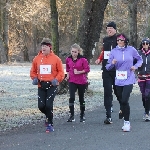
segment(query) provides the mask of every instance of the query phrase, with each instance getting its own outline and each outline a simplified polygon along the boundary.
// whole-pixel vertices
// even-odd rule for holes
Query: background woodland
[[[84,51],[85,55],[92,64],[98,56],[101,50],[102,43],[102,39],[106,34],[105,28],[107,23],[110,21],[115,21],[117,25],[117,32],[119,33],[124,32],[128,36],[130,40],[130,44],[138,49],[141,39],[145,37],[150,37],[150,18],[149,14],[150,10],[150,0],[82,0],[24,0],[0,0],[0,63],[14,62],[15,61],[20,62],[24,62],[26,61],[31,62],[34,57],[40,49],[40,43],[43,37],[48,37],[52,39],[54,43],[54,50],[56,54],[60,56],[64,63],[64,61],[70,50],[70,46],[76,42],[76,43],[80,44]]]

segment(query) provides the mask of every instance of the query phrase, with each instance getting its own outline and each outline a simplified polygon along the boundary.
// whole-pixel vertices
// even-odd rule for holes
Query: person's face
[[[145,41],[141,43],[143,44],[142,45],[144,49],[148,50],[149,44],[149,43]]]
[[[116,30],[112,27],[107,27],[106,31],[109,37],[110,36],[114,36],[112,35],[116,34]]]
[[[125,39],[123,38],[119,38],[121,37],[117,38],[117,43],[119,47],[124,47],[125,45]]]
[[[42,52],[44,55],[48,55],[50,52],[50,47],[46,45],[42,45]]]
[[[74,48],[71,49],[71,54],[73,58],[77,58],[79,52],[78,49]]]

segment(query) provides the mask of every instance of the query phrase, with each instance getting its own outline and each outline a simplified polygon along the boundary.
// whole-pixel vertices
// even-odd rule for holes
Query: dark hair
[[[125,46],[126,48],[129,43],[129,38],[127,38],[127,36],[123,33],[121,33],[116,36],[117,38],[121,36],[122,36],[126,39],[125,40],[124,43],[125,41]]]

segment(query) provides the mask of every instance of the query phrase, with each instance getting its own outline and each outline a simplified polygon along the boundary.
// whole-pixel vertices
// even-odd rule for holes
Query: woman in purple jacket
[[[73,44],[71,47],[71,56],[67,57],[66,60],[66,66],[67,78],[69,82],[69,91],[70,95],[69,102],[70,116],[67,122],[70,122],[75,121],[74,114],[74,109],[75,93],[78,89],[79,100],[80,104],[80,122],[85,122],[85,113],[84,115],[85,107],[84,95],[85,91],[87,82],[87,74],[90,70],[90,68],[87,59],[81,55],[82,50],[78,44]]]
[[[117,44],[118,44],[111,52],[108,60],[108,64],[106,65],[106,69],[109,70],[115,66],[116,70],[116,74],[115,83],[117,89],[117,93],[119,97],[120,107],[120,116],[124,117],[124,124],[122,128],[122,130],[127,132],[130,131],[130,124],[129,119],[130,113],[129,98],[133,88],[133,85],[136,81],[135,75],[134,71],[139,67],[141,66],[143,61],[141,57],[135,48],[131,46],[128,46],[128,41],[127,37],[123,34],[119,34],[118,36],[117,34]],[[133,65],[133,60],[135,59],[137,60],[136,64]]]

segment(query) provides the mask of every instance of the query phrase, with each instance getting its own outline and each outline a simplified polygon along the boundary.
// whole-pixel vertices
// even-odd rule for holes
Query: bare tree
[[[3,63],[4,63],[8,61],[8,13],[7,4],[7,0],[6,1],[2,0],[0,2],[0,62]]]
[[[58,15],[56,3],[56,0],[50,0],[51,15],[51,30],[52,34],[50,35],[52,35],[53,49],[56,54],[59,55],[59,40],[58,25]]]
[[[83,48],[85,57],[86,57],[89,62],[92,57],[92,50],[94,47],[95,42],[98,42],[100,37],[100,33],[102,29],[103,22],[104,16],[104,12],[108,3],[109,0],[96,0],[92,1],[90,0],[86,0],[85,3],[84,7],[84,11],[81,18],[80,26],[78,30],[78,34],[77,39],[79,42],[81,47]]]
[[[128,1],[129,15],[129,30],[130,44],[136,48],[137,48],[137,38],[138,40],[137,31],[137,5],[139,0],[128,0],[129,2]]]

